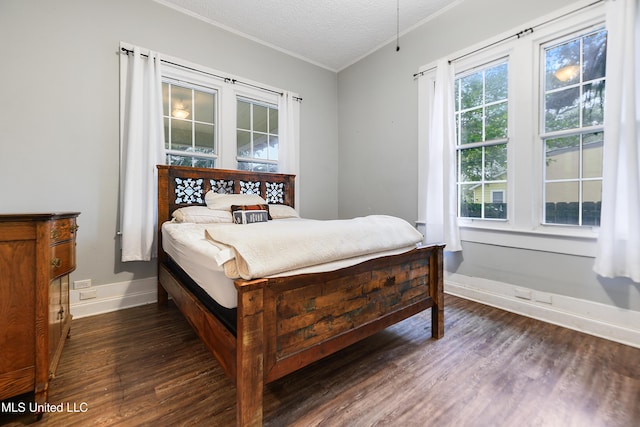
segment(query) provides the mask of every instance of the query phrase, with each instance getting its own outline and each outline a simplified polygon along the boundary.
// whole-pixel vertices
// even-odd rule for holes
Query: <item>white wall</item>
[[[120,295],[153,291],[156,262],[120,263],[119,258],[119,240],[115,233],[118,197],[119,119],[119,42],[123,41],[248,79],[299,93],[303,100],[301,107],[301,213],[308,217],[335,218],[337,214],[338,139],[337,134],[337,79],[336,74],[217,28],[150,0],[54,0],[1,0],[0,5],[0,184],[0,213],[51,211],[80,211],[77,253],[78,266],[71,280],[91,279],[98,291],[98,299],[110,299],[111,308],[118,308]],[[75,314],[89,314],[92,309],[82,311],[76,307]]]
[[[386,213],[400,216],[411,222],[417,220],[417,154],[418,110],[417,83],[412,76],[422,66],[515,28],[524,29],[527,22],[573,3],[569,1],[545,0],[532,1],[518,0],[468,0],[462,2],[400,38],[401,51],[396,52],[394,42],[340,72],[338,76],[340,149],[339,216],[344,218],[373,213]],[[563,254],[559,251],[519,246],[520,238],[496,232],[490,245],[471,240],[464,241],[462,253],[446,256],[447,277],[463,277],[466,285],[475,286],[482,292],[493,292],[482,288],[483,283],[507,284],[510,293],[517,288],[531,289],[546,294],[567,297],[624,310],[631,310],[634,317],[640,312],[640,284],[621,279],[614,280],[600,278],[592,272],[593,258],[589,256]],[[583,244],[594,246],[593,240]]]

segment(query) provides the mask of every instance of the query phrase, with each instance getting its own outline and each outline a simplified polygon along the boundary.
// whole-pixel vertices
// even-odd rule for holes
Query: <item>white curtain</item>
[[[435,80],[425,77],[419,79],[420,103],[419,114],[424,117],[420,118],[419,143],[420,170],[419,177],[419,223],[424,224],[425,243],[444,243],[447,251],[462,251],[457,218],[457,206],[456,169],[456,143],[454,105],[454,77],[453,68],[446,59],[438,61]]]
[[[300,101],[298,96],[290,92],[285,91],[279,100],[278,109],[281,125],[279,129],[279,164],[281,173],[296,174],[295,197],[296,209],[299,210],[299,194],[300,188],[299,165],[300,125]]]
[[[604,149],[601,223],[594,271],[603,277],[627,277],[636,282],[640,282],[640,20],[640,0],[617,0],[607,2],[606,24],[608,32],[607,53],[607,85],[605,95]]]
[[[139,47],[134,47],[132,53],[122,56],[124,93],[125,97],[123,123],[121,169],[121,205],[122,261],[148,261],[156,254],[157,214],[157,164],[165,163],[164,142],[164,130],[162,112],[162,96],[160,58],[154,51],[142,56]]]

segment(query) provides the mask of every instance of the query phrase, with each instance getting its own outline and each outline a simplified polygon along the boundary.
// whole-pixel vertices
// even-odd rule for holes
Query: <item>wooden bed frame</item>
[[[444,335],[443,246],[424,246],[399,255],[377,258],[351,267],[329,272],[235,282],[238,295],[236,336],[189,291],[167,265],[168,257],[162,249],[161,224],[170,219],[173,210],[185,206],[204,205],[204,194],[211,189],[219,192],[258,193],[270,203],[279,203],[294,206],[294,175],[170,166],[158,166],[158,303],[166,306],[169,295],[237,387],[237,426],[262,425],[262,403],[264,385],[271,382],[428,308],[432,309],[432,336],[439,339]]]

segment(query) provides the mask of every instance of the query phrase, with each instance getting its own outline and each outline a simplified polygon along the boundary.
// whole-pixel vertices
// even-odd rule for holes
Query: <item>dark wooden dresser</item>
[[[76,237],[78,212],[20,214],[0,215],[0,400],[33,391],[36,403],[45,403],[47,396],[48,382],[54,375],[71,322],[69,307],[69,275],[76,267]]]

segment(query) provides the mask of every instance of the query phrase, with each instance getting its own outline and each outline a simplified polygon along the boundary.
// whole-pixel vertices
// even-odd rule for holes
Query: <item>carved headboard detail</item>
[[[294,199],[295,189],[295,175],[234,170],[158,165],[158,224],[171,219],[171,213],[177,208],[189,206],[205,205],[205,194],[211,190],[221,193],[256,194],[262,197],[270,204],[283,204],[295,207]]]

